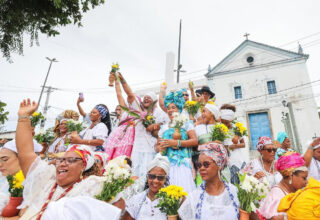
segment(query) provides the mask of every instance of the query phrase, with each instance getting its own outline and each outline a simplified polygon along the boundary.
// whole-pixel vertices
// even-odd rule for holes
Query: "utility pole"
[[[41,93],[40,94],[39,99],[37,105],[38,103],[38,108],[40,104],[40,103],[43,93],[44,89],[46,85],[47,80],[49,75],[50,70],[53,62],[58,62],[56,59],[56,58],[51,59],[47,57],[45,58],[47,59],[51,62],[50,63],[46,76],[44,83],[42,87]]]
[[[182,66],[181,62],[180,64],[180,60],[181,44],[181,34],[182,24],[182,20],[180,19],[179,33],[179,37],[178,52],[178,58],[177,69],[173,71],[177,72],[177,83],[181,82],[180,81],[180,72],[187,72],[183,70],[181,70]]]
[[[295,141],[296,145],[297,150],[298,148],[299,153],[302,153],[302,149],[298,133],[297,128],[297,127],[294,114],[293,109],[292,103],[290,102],[288,102],[287,105],[289,112],[289,113],[291,120],[294,136]]]
[[[43,109],[43,115],[45,119],[43,120],[41,120],[40,126],[40,130],[44,130],[43,129],[45,125],[45,123],[47,112],[50,106],[49,107],[49,102],[50,94],[54,91],[52,90],[57,90],[57,88],[54,88],[50,86],[48,87],[44,86],[42,87],[47,89],[46,94],[47,92],[46,98],[45,105]]]

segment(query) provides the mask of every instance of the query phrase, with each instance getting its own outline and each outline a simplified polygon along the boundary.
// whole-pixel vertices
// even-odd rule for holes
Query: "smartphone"
[[[79,94],[79,99],[82,101],[84,101],[84,97],[82,92],[80,93]]]

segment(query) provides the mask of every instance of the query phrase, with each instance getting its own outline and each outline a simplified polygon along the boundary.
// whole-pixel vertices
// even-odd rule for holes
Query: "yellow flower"
[[[166,84],[166,82],[161,83],[165,86]]]
[[[39,116],[40,113],[36,112],[35,111],[32,115],[32,117],[36,117]]]
[[[22,172],[22,170],[21,170],[13,176],[13,180],[14,178],[13,182],[14,188],[23,188],[23,185],[22,184],[24,180],[24,176]]]
[[[119,69],[119,64],[113,64],[111,67],[114,69]]]
[[[148,121],[152,120],[154,117],[152,115],[148,115],[147,118]]]
[[[227,134],[229,131],[228,127],[223,124],[218,124],[217,127],[225,134]]]
[[[209,104],[216,105],[215,102],[211,101],[206,102]]]

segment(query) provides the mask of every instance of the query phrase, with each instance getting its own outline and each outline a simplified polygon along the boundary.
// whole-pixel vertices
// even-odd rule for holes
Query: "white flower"
[[[256,212],[257,208],[253,202],[251,202],[250,205],[253,212]]]

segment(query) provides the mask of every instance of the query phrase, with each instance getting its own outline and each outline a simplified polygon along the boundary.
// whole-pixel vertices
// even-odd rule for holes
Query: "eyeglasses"
[[[188,96],[190,95],[186,93],[184,94],[182,95],[184,96]]]
[[[263,149],[261,150],[265,150],[269,153],[271,153],[273,151],[275,154],[277,150],[277,148],[269,148],[267,149]]]
[[[203,163],[197,162],[195,164],[196,168],[200,169],[203,165],[206,169],[207,168],[209,167],[211,163],[212,163],[214,162],[204,161]]]
[[[164,175],[157,175],[153,174],[149,174],[147,175],[150,180],[155,180],[157,177],[158,181],[162,181],[167,177]]]
[[[75,161],[81,160],[82,162],[82,158],[74,157],[67,157],[65,158],[55,158],[56,165],[60,164],[64,162],[66,162],[67,165],[72,165],[70,164],[77,162]]]

